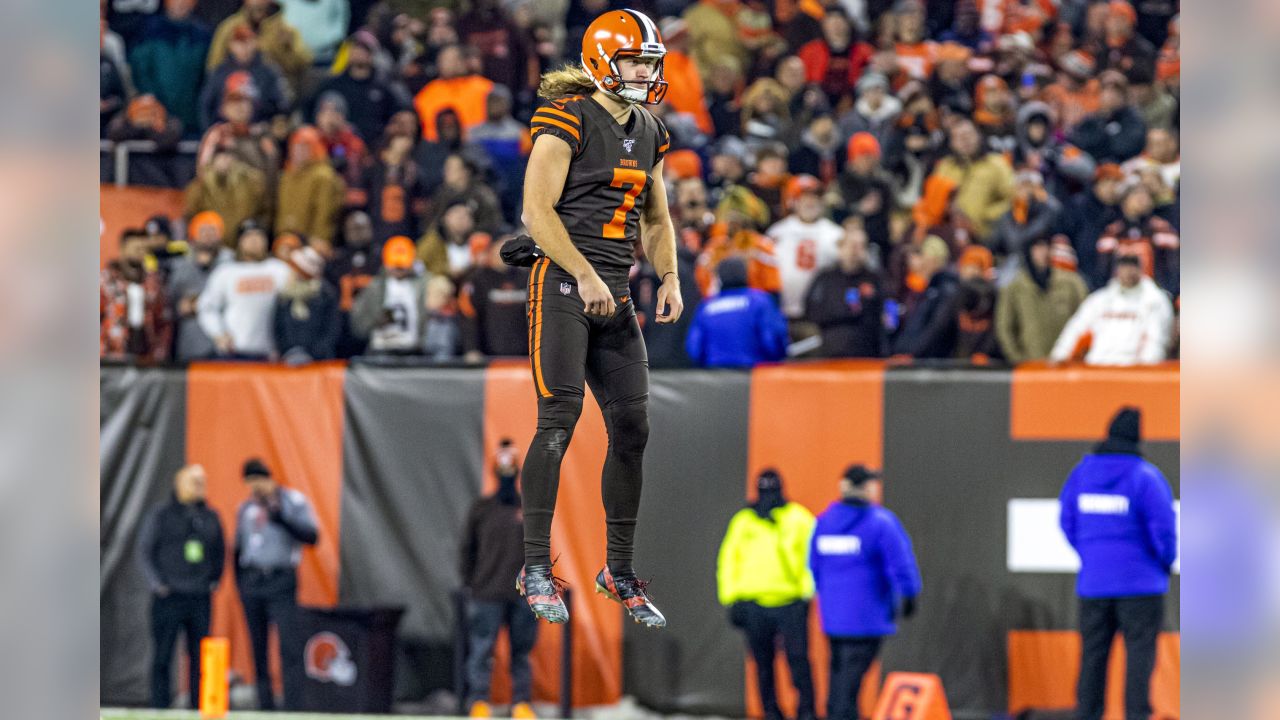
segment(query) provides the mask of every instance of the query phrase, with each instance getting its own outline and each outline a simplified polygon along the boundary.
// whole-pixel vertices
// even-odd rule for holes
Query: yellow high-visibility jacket
[[[763,520],[750,506],[741,510],[731,519],[719,551],[717,573],[719,602],[726,607],[738,601],[750,601],[766,607],[777,607],[812,598],[815,592],[814,580],[809,569],[808,553],[815,522],[813,514],[799,503],[789,502],[771,512],[772,521]]]

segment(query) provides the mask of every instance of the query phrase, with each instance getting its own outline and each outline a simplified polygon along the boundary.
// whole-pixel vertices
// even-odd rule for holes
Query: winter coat
[[[1087,296],[1086,285],[1077,273],[1053,268],[1048,269],[1047,289],[1040,289],[1025,266],[999,294],[995,315],[996,333],[1006,360],[1012,365],[1046,358],[1066,324]]]
[[[953,207],[964,213],[972,223],[976,237],[986,240],[995,222],[1010,209],[1014,186],[1014,175],[1011,167],[1005,157],[992,153],[988,153],[970,161],[951,155],[944,158],[935,166],[934,174],[948,178],[958,185],[952,203]]]
[[[210,29],[195,19],[173,20],[162,14],[148,18],[142,40],[129,52],[129,60],[138,92],[154,95],[169,112],[180,120],[188,132],[196,134],[201,125],[198,111],[201,87],[205,76],[205,60],[212,38]]]
[[[1067,324],[1051,351],[1050,358],[1059,362],[1069,359],[1086,334],[1091,335],[1091,344],[1084,361],[1091,365],[1116,365],[1121,366],[1158,363],[1166,359],[1172,331],[1173,311],[1168,295],[1144,276],[1134,288],[1124,288],[1114,278],[1106,287],[1089,295]]]
[[[338,218],[344,201],[345,184],[325,159],[319,159],[299,168],[286,168],[280,179],[275,226],[275,233],[294,232],[305,238],[320,238],[332,241],[335,237]]]
[[[814,579],[809,567],[809,549],[816,518],[803,506],[791,501],[780,507],[771,510],[769,519],[763,519],[752,506],[741,509],[731,519],[718,553],[717,568],[718,599],[722,605],[728,606],[741,601],[753,602],[766,607],[779,607],[811,598],[815,592]]]
[[[219,214],[226,229],[224,240],[229,247],[234,245],[237,228],[248,218],[263,226],[268,225],[270,220],[267,190],[263,173],[237,160],[224,177],[219,177],[210,166],[201,171],[187,186],[184,195],[184,216],[191,217],[203,211],[213,211]]]
[[[952,356],[956,343],[959,282],[954,273],[944,270],[936,273],[931,279],[923,295],[907,315],[900,331],[894,342],[894,352],[918,358],[946,358]]]
[[[1130,106],[1126,106],[1110,114],[1100,112],[1089,115],[1076,126],[1070,135],[1070,142],[1091,156],[1099,163],[1121,163],[1141,153],[1146,143],[1146,123],[1138,110]]]
[[[773,297],[762,291],[750,288],[731,288],[703,302],[698,309],[686,340],[686,352],[697,365],[704,367],[751,367],[759,363],[781,360],[785,355],[788,338],[787,324]]]

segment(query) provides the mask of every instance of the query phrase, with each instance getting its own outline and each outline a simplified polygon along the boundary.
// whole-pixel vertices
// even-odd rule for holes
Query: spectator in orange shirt
[[[441,49],[437,56],[438,78],[426,84],[413,101],[422,124],[423,138],[433,142],[438,139],[436,117],[444,109],[453,108],[464,131],[486,121],[486,101],[495,83],[469,70],[462,45],[450,45]]]
[[[764,202],[744,186],[734,186],[726,190],[716,210],[717,222],[710,228],[709,237],[697,262],[696,274],[699,286],[705,297],[716,293],[716,269],[720,262],[727,257],[741,257],[747,265],[747,283],[749,287],[776,294],[781,292],[781,279],[774,252],[773,242],[757,230],[768,225],[770,213]]]
[[[900,71],[910,78],[924,81],[932,74],[936,53],[936,43],[926,39],[925,13],[923,4],[918,0],[900,0],[893,8],[894,17],[895,37],[894,51]]]
[[[1065,131],[1069,131],[1089,114],[1096,111],[1100,104],[1100,84],[1093,76],[1096,69],[1096,64],[1092,56],[1083,50],[1073,50],[1057,58],[1057,64],[1060,70],[1056,81],[1044,89],[1041,98],[1054,109],[1060,122],[1060,127]]]
[[[668,18],[661,23],[661,33],[667,52],[663,59],[663,74],[668,83],[668,91],[665,97],[666,102],[677,111],[691,115],[702,132],[709,135],[715,133],[715,128],[707,108],[706,94],[698,68],[688,53],[688,25],[680,18]]]
[[[811,41],[800,48],[796,53],[804,63],[807,81],[819,85],[833,104],[837,104],[843,99],[852,95],[854,88],[874,53],[872,47],[858,37],[849,18],[841,7],[828,9],[821,21],[823,37]]]

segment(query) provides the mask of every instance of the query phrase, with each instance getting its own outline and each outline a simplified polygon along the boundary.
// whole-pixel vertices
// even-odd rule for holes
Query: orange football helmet
[[[581,64],[599,89],[625,102],[655,104],[660,103],[666,93],[667,83],[663,78],[663,58],[666,52],[661,36],[654,22],[644,14],[634,10],[626,9],[604,13],[596,18],[587,28],[582,41]],[[621,58],[657,59],[654,74],[646,82],[647,90],[635,88],[623,81],[617,63]]]

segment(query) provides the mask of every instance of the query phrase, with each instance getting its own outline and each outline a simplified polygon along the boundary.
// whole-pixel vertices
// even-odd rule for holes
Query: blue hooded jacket
[[[1077,583],[1078,595],[1088,598],[1156,595],[1167,592],[1170,568],[1177,558],[1177,525],[1170,485],[1156,467],[1136,454],[1102,453],[1087,455],[1072,471],[1060,496],[1060,525],[1067,539],[1080,556],[1081,568]]]
[[[893,635],[896,631],[895,612],[901,599],[916,597],[922,589],[922,583],[910,539],[896,515],[885,508],[868,504],[837,501],[832,503],[818,518],[810,548],[810,565],[815,581],[823,629],[827,635],[838,637],[863,637]]]
[[[698,308],[686,339],[686,349],[689,356],[697,365],[705,367],[751,367],[758,363],[779,360],[785,356],[788,335],[786,321],[773,298],[763,291],[744,287],[737,287],[724,290],[716,296],[703,302]]]

